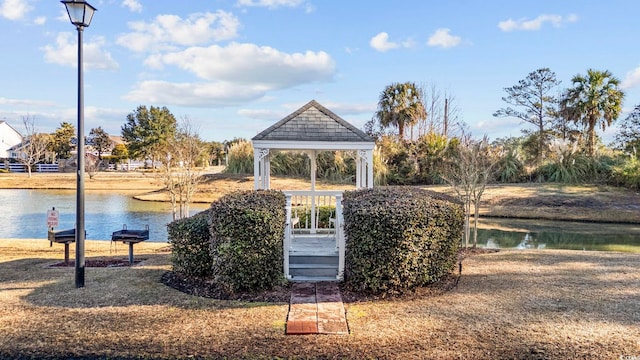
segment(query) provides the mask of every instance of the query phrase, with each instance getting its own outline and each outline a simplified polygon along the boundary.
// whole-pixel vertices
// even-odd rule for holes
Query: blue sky
[[[431,85],[454,96],[460,117],[476,137],[486,134],[492,139],[517,134],[526,126],[515,119],[492,117],[493,113],[503,105],[504,88],[514,85],[537,68],[549,67],[562,82],[561,88],[569,87],[572,75],[585,74],[587,69],[608,70],[621,80],[626,96],[624,107],[626,113],[640,102],[640,38],[636,29],[640,3],[632,0],[443,1],[231,0],[94,0],[89,2],[98,9],[90,26],[84,31],[85,83],[85,131],[98,126],[117,136],[127,115],[139,105],[167,106],[177,118],[188,118],[204,140],[222,141],[239,137],[250,138],[313,98],[359,128],[374,115],[379,93],[390,83],[410,81]],[[77,34],[59,0],[0,0],[0,56],[0,118],[22,131],[22,116],[31,115],[40,131],[51,132],[64,120],[76,124]],[[605,140],[615,132],[614,127],[604,134]]]

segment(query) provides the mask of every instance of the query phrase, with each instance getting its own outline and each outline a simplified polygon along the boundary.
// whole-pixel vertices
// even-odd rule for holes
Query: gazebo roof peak
[[[373,138],[346,121],[314,100],[312,100],[297,110],[255,136],[251,140],[280,141],[299,141],[328,142],[374,142]]]

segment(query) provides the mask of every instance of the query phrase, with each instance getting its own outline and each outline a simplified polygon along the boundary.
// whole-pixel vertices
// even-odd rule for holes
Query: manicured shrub
[[[285,224],[285,195],[279,191],[265,190],[236,192],[226,195],[212,204],[211,211],[210,231],[211,235],[213,263],[213,274],[216,282],[231,292],[244,291],[255,291],[269,289],[284,282],[283,261],[283,239]]]
[[[446,195],[416,188],[404,187],[391,187],[349,191],[344,193],[344,227],[346,238],[345,269],[345,281],[347,286],[354,291],[378,294],[390,294],[399,293],[434,282],[450,272],[456,263],[458,245],[462,236],[464,217],[463,207],[460,202]]]
[[[174,271],[188,275],[203,277],[210,276],[212,272],[213,258],[211,254],[211,242],[208,222],[210,215],[210,211],[206,210],[188,218],[180,219],[172,222],[167,225],[169,243],[171,244],[172,250],[171,259]]]

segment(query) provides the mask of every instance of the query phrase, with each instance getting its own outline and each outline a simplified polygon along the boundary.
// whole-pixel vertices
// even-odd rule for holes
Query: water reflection
[[[504,219],[481,219],[478,231],[478,244],[483,247],[494,248],[541,249],[548,248],[557,249],[590,250],[640,252],[640,225],[611,224],[536,220]]]
[[[166,203],[138,201],[127,195],[104,192],[85,192],[85,226],[87,234],[87,239],[110,240],[112,232],[119,230],[125,223],[129,229],[143,228],[148,224],[150,228],[150,241],[167,241],[166,224],[172,220],[170,205]],[[46,217],[46,212],[54,206],[60,213],[59,229],[70,229],[75,227],[75,203],[76,199],[74,190],[32,190],[0,189],[0,202],[3,208],[2,222],[0,226],[0,238],[47,238]],[[198,212],[208,208],[207,204],[192,204],[191,209],[192,213]]]

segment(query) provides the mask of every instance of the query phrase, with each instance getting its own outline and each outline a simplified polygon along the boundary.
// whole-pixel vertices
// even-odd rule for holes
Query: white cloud
[[[77,51],[77,38],[71,33],[64,32],[57,34],[55,45],[48,45],[43,48],[44,54],[44,58],[46,62],[66,66],[77,67],[78,52]],[[92,69],[113,70],[119,67],[117,63],[112,57],[110,53],[104,50],[105,40],[103,37],[97,37],[83,43],[83,65],[85,69]]]
[[[63,7],[59,12],[57,17],[55,17],[56,20],[62,22],[69,24],[71,26],[69,17],[67,12]]]
[[[324,52],[307,51],[303,53],[285,53],[271,47],[257,45],[245,43],[232,43],[224,47],[213,45],[205,48],[201,47],[194,47],[178,52],[152,56],[154,64],[172,65],[191,72],[202,79],[208,80],[227,81],[242,84],[260,84],[273,88],[283,88],[316,81],[326,81],[331,80],[335,72],[335,64],[331,56]]]
[[[237,5],[241,7],[265,7],[272,10],[282,7],[287,7],[291,8],[304,7],[306,13],[311,13],[315,11],[315,6],[307,0],[238,0]]]
[[[559,27],[567,23],[573,23],[578,21],[578,16],[574,14],[569,14],[568,16],[564,17],[560,15],[552,14],[543,14],[531,20],[524,18],[516,20],[510,19],[499,22],[498,27],[503,31],[508,32],[517,30],[530,31],[539,30],[545,23],[549,23],[554,27]]]
[[[446,28],[440,28],[435,31],[433,35],[430,36],[427,43],[430,46],[437,46],[445,48],[454,47],[460,44],[461,40],[461,37],[452,35],[450,33],[450,29]]]
[[[339,116],[343,117],[346,115],[371,114],[375,113],[377,109],[377,103],[364,104],[352,103],[324,102],[321,104]]]
[[[220,10],[214,13],[209,12],[190,15],[187,20],[175,15],[158,15],[153,22],[131,22],[127,25],[134,31],[121,35],[117,40],[118,44],[136,52],[147,52],[159,50],[175,50],[175,46],[191,46],[204,44],[214,41],[228,40],[237,37],[237,32],[240,26],[240,22],[233,14]]]
[[[638,86],[640,86],[640,66],[638,67],[637,67],[633,70],[627,73],[625,78],[622,82],[620,86],[623,89],[627,89],[632,88]]]
[[[297,7],[302,5],[307,2],[304,0],[238,0],[237,4],[238,6],[259,7],[265,7],[273,9],[280,7]]]
[[[137,84],[135,89],[123,97],[130,101],[144,103],[158,103],[182,106],[207,107],[220,107],[239,104],[262,97],[268,89],[255,86],[244,86],[227,82],[201,83],[173,83],[165,81],[145,81]]]
[[[242,109],[238,111],[239,115],[252,119],[276,121],[281,119],[305,104],[306,103],[289,103],[281,105],[283,109],[279,110],[269,109]],[[322,104],[333,112],[342,117],[348,115],[367,114],[371,114],[375,112],[377,108],[377,103],[365,104],[346,103],[326,102],[323,101]]]
[[[401,47],[402,46],[400,43],[389,41],[389,34],[385,32],[381,32],[371,38],[369,43],[371,47],[378,51],[383,52]]]
[[[122,6],[125,7],[126,7],[132,12],[141,12],[142,10],[142,5],[136,0],[123,0],[122,2]]]
[[[264,97],[268,91],[289,88],[309,83],[331,81],[335,73],[335,62],[326,52],[285,53],[270,47],[260,47],[253,44],[232,43],[225,47],[214,45],[206,48],[194,47],[178,52],[163,54],[157,54],[147,59],[146,64],[153,63],[155,67],[171,65],[190,72],[203,81],[195,83],[173,83],[165,81],[152,80],[139,83],[133,91],[126,95],[126,99],[141,102],[160,102],[169,104],[210,107],[238,104]]]
[[[276,121],[281,119],[288,115],[291,111],[281,110],[257,109],[242,109],[237,112],[238,115],[252,119],[263,120]]]
[[[43,16],[39,16],[34,19],[34,24],[39,25],[44,25],[46,22],[47,18]]]
[[[55,106],[55,102],[26,99],[11,99],[0,97],[0,105],[22,106],[29,107],[50,107]]]
[[[19,20],[25,17],[26,14],[34,8],[31,6],[29,1],[21,0],[5,0],[0,3],[0,16],[10,20]]]

